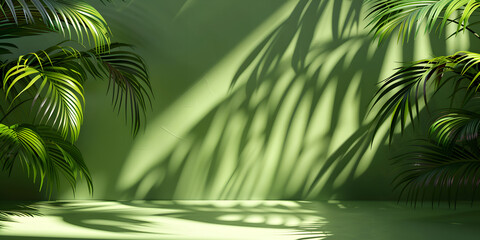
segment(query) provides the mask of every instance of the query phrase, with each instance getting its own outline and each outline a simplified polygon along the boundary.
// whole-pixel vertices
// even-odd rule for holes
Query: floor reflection
[[[395,240],[406,239],[477,239],[480,234],[480,206],[459,203],[456,210],[445,205],[437,206],[432,209],[429,204],[416,208],[391,202],[350,202],[338,201],[318,202],[296,201],[57,201],[32,203],[16,210],[18,214],[0,214],[7,217],[0,220],[0,239],[19,240],[99,239],[103,240],[116,239],[213,239],[254,239],[271,240],[293,239],[300,240],[315,239],[319,240],[326,239],[352,240],[363,239]],[[5,213],[7,208],[13,209],[11,205],[0,204]]]
[[[80,237],[84,239],[324,239],[332,234],[323,228],[328,225],[328,220],[321,216],[318,211],[316,203],[306,202],[278,201],[130,201],[126,202],[110,201],[58,201],[56,202],[43,202],[31,204],[42,215],[33,217],[12,216],[12,221],[3,223],[4,229],[0,234],[8,239],[76,239]]]

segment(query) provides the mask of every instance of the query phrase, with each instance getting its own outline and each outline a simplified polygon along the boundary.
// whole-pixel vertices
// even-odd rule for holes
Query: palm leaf
[[[119,112],[123,110],[126,121],[131,123],[131,128],[134,135],[136,135],[145,119],[145,115],[148,105],[151,105],[151,99],[153,95],[148,73],[145,65],[141,57],[132,51],[127,49],[132,47],[126,44],[118,43],[112,43],[108,51],[102,51],[97,48],[92,49],[88,51],[79,51],[74,54],[69,54],[62,46],[55,46],[57,53],[50,56],[50,60],[55,64],[73,60],[78,60],[81,67],[80,72],[84,75],[89,74],[98,79],[107,80],[109,82],[107,91],[112,92],[112,104]]]
[[[457,56],[459,56],[457,60],[456,61],[457,64],[462,64],[463,68],[461,74],[465,75],[465,74],[469,72],[474,76],[471,80],[469,84],[469,88],[473,88],[477,92],[480,87],[480,82],[478,81],[477,80],[480,75],[480,70],[479,72],[480,66],[480,54],[472,52],[466,51],[461,51],[456,53]]]
[[[81,74],[80,66],[74,62],[68,61],[55,65],[49,59],[49,55],[45,52],[35,53],[20,57],[15,65],[9,67],[5,74],[3,81],[3,88],[7,96],[12,104],[20,97],[26,94],[34,95],[32,106],[36,105],[38,110],[37,114],[40,118],[39,123],[50,123],[54,126],[58,126],[64,139],[70,136],[71,142],[75,142],[80,132],[80,128],[83,121],[83,108],[84,102],[82,82],[85,76]],[[76,52],[71,52],[67,54],[76,54]]]
[[[469,20],[471,16],[480,5],[480,2],[473,0],[431,0],[427,1],[407,0],[367,0],[366,4],[370,6],[368,15],[370,19],[369,25],[373,26],[372,31],[380,42],[389,36],[395,30],[399,31],[398,37],[403,41],[411,36],[411,32],[415,36],[421,28],[421,25],[425,23],[425,32],[430,32],[436,28],[442,32],[446,24],[452,20],[458,24],[457,31],[464,30],[469,24]],[[453,19],[454,13],[459,13],[458,19]]]
[[[452,99],[458,93],[462,82],[469,84],[464,89],[464,103],[473,97],[479,89],[480,83],[477,79],[479,75],[479,71],[480,55],[475,53],[463,51],[449,56],[444,56],[418,61],[404,67],[399,68],[393,75],[381,82],[381,86],[372,100],[372,105],[371,110],[383,100],[383,104],[380,108],[374,122],[375,127],[373,131],[374,135],[382,124],[391,116],[389,138],[391,142],[396,126],[400,121],[400,130],[403,131],[409,118],[414,125],[414,115],[418,116],[420,111],[419,102],[422,98],[426,107],[428,107],[429,90],[431,87],[429,83],[433,84],[434,91],[437,91],[450,81],[455,81],[455,88],[452,95]]]
[[[62,136],[52,128],[45,126],[38,126],[23,124],[18,124],[9,127],[0,123],[0,163],[3,163],[3,169],[11,171],[16,161],[20,162],[29,175],[33,177],[34,182],[38,177],[40,180],[40,190],[45,182],[50,192],[58,181],[58,171],[62,172],[74,191],[79,177],[85,177],[90,191],[92,191],[93,187],[90,175],[79,150],[72,144],[64,140]]]
[[[32,172],[34,181],[37,179],[37,174],[40,178],[42,184],[43,183],[48,168],[49,168],[47,159],[48,155],[41,137],[34,131],[30,128],[16,125],[9,127],[0,123],[0,141],[1,149],[0,160],[3,164],[3,170],[7,170],[11,171],[14,165],[15,160],[19,159],[21,162],[26,164],[28,173]]]
[[[85,178],[88,188],[91,193],[93,192],[93,185],[89,171],[78,148],[71,143],[64,140],[62,136],[55,130],[47,126],[36,126],[36,129],[41,137],[43,138],[49,159],[53,164],[53,170],[61,172],[70,184],[75,193],[75,191],[78,178]]]
[[[40,32],[49,30],[59,32],[71,38],[74,33],[82,44],[86,38],[89,43],[92,39],[96,47],[109,46],[111,33],[106,21],[94,7],[83,1],[49,0],[4,0],[0,7],[3,16],[0,16],[0,38],[9,38],[19,36],[26,33],[25,30],[18,34],[18,29],[15,30],[13,23],[23,28],[29,24],[36,24],[35,28],[27,28],[31,33],[36,34]],[[43,23],[44,27],[39,27],[39,23]]]
[[[460,143],[471,143],[476,145],[476,140],[478,139],[478,135],[480,131],[480,114],[470,111],[459,109],[455,110],[451,110],[447,113],[438,118],[430,127],[430,134],[436,142],[443,146],[452,147]]]
[[[99,78],[109,78],[109,84],[108,90],[112,92],[112,102],[114,106],[119,112],[123,109],[126,121],[129,121],[134,135],[140,130],[142,120],[146,118],[145,113],[148,106],[151,102],[151,97],[153,94],[149,80],[148,72],[144,63],[140,56],[131,51],[122,50],[121,47],[129,47],[128,45],[116,43],[111,45],[110,51],[97,54],[96,56],[99,63],[96,68],[92,67],[87,69],[91,74]],[[93,58],[83,58],[84,66],[94,66],[86,62]],[[91,55],[98,50],[90,50]],[[130,115],[130,120],[127,119]]]
[[[431,142],[423,142],[413,147],[414,150],[402,155],[397,156],[395,160],[402,170],[394,181],[396,189],[401,189],[401,196],[405,196],[409,200],[413,202],[422,201],[428,196],[432,199],[441,199],[446,197],[451,202],[456,202],[460,192],[470,193],[473,199],[480,183],[480,156],[477,151],[472,151],[457,145],[448,150]]]
[[[27,36],[31,36],[38,35],[43,33],[52,32],[53,30],[48,28],[48,27],[43,24],[25,24],[19,25],[12,21],[6,20],[1,20],[0,23],[0,39],[2,40],[22,37]]]
[[[23,56],[16,61],[5,64],[5,75],[3,87],[9,100],[13,104],[18,98],[25,99],[25,96],[32,96],[33,100],[32,107],[35,105],[40,118],[40,123],[44,124],[49,122],[58,127],[64,137],[70,135],[72,143],[77,139],[83,119],[83,106],[84,102],[82,85],[89,74],[95,78],[109,80],[109,89],[112,93],[112,103],[118,111],[124,110],[126,120],[130,122],[134,135],[138,132],[145,118],[146,109],[151,101],[152,92],[146,67],[142,59],[134,52],[126,50],[127,44],[113,43],[108,51],[103,51],[97,48],[86,51],[79,51],[73,48],[56,45],[45,50]]]
[[[427,104],[427,83],[432,81],[438,84],[442,79],[444,72],[452,69],[455,65],[453,57],[439,57],[432,59],[424,60],[415,62],[410,65],[398,69],[393,75],[381,82],[381,86],[373,99],[372,109],[383,100],[385,101],[379,110],[375,122],[374,135],[382,124],[391,116],[391,120],[389,138],[391,143],[396,125],[400,122],[402,131],[404,130],[408,117],[413,125],[413,120],[414,112],[419,115],[419,101],[422,97]]]

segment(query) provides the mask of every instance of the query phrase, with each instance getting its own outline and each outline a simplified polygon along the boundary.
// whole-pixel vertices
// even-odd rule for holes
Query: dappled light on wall
[[[414,43],[409,43],[400,48],[395,38],[390,43],[377,46],[372,40],[362,21],[364,17],[361,1],[325,1],[288,1],[186,92],[152,121],[145,135],[138,138],[128,157],[117,182],[117,188],[126,198],[149,199],[328,199],[336,195],[345,184],[364,175],[374,163],[386,160],[385,152],[386,128],[382,128],[374,142],[370,144],[368,107],[379,80],[385,77],[402,62],[422,55],[427,56],[431,54],[431,45],[436,45],[427,36]]]
[[[219,30],[226,31],[224,38],[215,29],[197,30],[216,23],[219,14],[201,14],[206,8],[219,6],[211,11],[231,11],[223,1],[204,2],[196,1],[132,3],[132,21],[140,21],[142,12],[162,11],[162,19],[148,19],[147,23],[159,21],[157,29],[151,25],[147,26],[149,35],[138,39],[137,45],[157,43],[150,50],[156,54],[145,54],[152,74],[157,100],[163,106],[155,109],[145,133],[138,136],[130,149],[117,147],[116,159],[109,160],[109,155],[98,156],[92,151],[91,156],[99,158],[98,162],[109,161],[113,174],[97,173],[108,194],[97,190],[96,195],[126,199],[299,199],[361,198],[365,196],[380,199],[391,193],[390,179],[392,175],[384,169],[391,169],[390,150],[386,143],[388,125],[381,128],[372,145],[369,125],[376,112],[367,113],[371,98],[378,88],[378,82],[392,73],[401,63],[453,51],[455,44],[468,44],[468,38],[452,38],[439,41],[432,37],[419,35],[416,41],[409,40],[403,46],[394,37],[380,45],[373,41],[364,20],[365,14],[361,1],[325,1],[288,1],[277,3],[271,12],[264,12],[258,23],[232,32],[225,25],[218,25]],[[213,50],[211,44],[217,42],[220,49]],[[161,10],[153,8],[151,4],[162,6]],[[242,33],[230,39],[230,34]],[[167,79],[160,79],[164,71]],[[244,26],[236,21],[235,26]]]

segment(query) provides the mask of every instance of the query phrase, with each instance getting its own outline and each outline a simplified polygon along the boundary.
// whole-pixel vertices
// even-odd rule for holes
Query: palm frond
[[[51,62],[48,52],[39,52],[26,55],[20,57],[15,65],[8,67],[3,80],[3,87],[7,98],[9,97],[12,104],[20,97],[29,93],[33,98],[32,106],[36,105],[38,110],[37,115],[41,118],[39,122],[44,124],[49,122],[54,126],[58,126],[64,139],[70,136],[71,142],[75,142],[79,135],[82,122],[83,122],[83,112],[84,100],[82,84],[85,76],[81,72],[81,67],[76,63],[72,61],[66,61],[61,64]],[[76,51],[63,53],[74,55],[78,53]]]
[[[457,64],[462,64],[463,68],[461,74],[465,75],[466,73],[470,73],[473,77],[470,82],[468,87],[474,89],[476,93],[480,87],[480,81],[477,80],[480,75],[480,54],[478,53],[466,51],[460,51],[455,54],[459,57],[456,61]]]
[[[3,40],[16,38],[28,36],[33,36],[49,32],[50,32],[54,31],[43,24],[25,24],[19,25],[12,21],[5,20],[7,21],[0,21],[0,40]]]
[[[77,51],[76,54],[70,54],[60,45],[52,47],[56,52],[50,55],[50,61],[54,64],[62,64],[69,61],[77,60],[81,67],[80,70],[82,76],[89,74],[95,78],[108,81],[109,82],[107,91],[112,93],[112,104],[119,114],[123,110],[126,122],[130,122],[133,135],[137,134],[141,127],[142,123],[146,118],[145,114],[153,96],[151,86],[147,69],[142,58],[137,54],[130,50],[131,46],[127,44],[117,43],[112,43],[108,51],[102,51],[97,48],[92,49],[88,51]]]
[[[129,44],[116,43],[112,43],[108,51],[102,51],[96,48],[73,55],[69,54],[64,55],[64,51],[59,51],[54,55],[50,55],[52,63],[69,61],[73,59],[78,60],[81,66],[82,75],[89,74],[95,78],[108,81],[109,82],[107,91],[112,93],[112,104],[119,114],[123,110],[126,122],[130,122],[133,135],[137,134],[142,124],[146,117],[145,114],[148,107],[151,103],[151,99],[153,95],[146,66],[140,56],[132,51],[127,49],[131,48]],[[64,49],[60,45],[57,50]]]
[[[480,114],[467,110],[458,109],[452,110],[438,118],[430,127],[430,134],[434,140],[442,146],[451,147],[455,146],[455,144],[466,143],[473,143],[473,141],[476,146],[476,141],[480,132]]]
[[[60,171],[70,184],[71,188],[75,191],[78,178],[85,178],[90,194],[93,192],[93,185],[89,171],[78,148],[70,142],[64,140],[62,136],[55,130],[47,126],[40,125],[35,127],[38,133],[43,139],[48,156],[54,167],[53,171]]]
[[[49,0],[6,0],[0,5],[0,9],[3,15],[0,15],[0,24],[2,27],[0,31],[0,38],[11,38],[25,34],[25,29],[19,35],[13,24],[25,28],[25,25],[36,24],[35,28],[28,28],[34,34],[48,30],[60,32],[71,39],[74,33],[80,42],[84,42],[85,38],[90,43],[91,39],[97,47],[110,45],[111,32],[105,20],[99,12],[91,5],[83,1]],[[39,27],[38,23],[42,23],[46,28]]]
[[[45,50],[23,56],[16,61],[5,65],[4,91],[12,104],[19,98],[30,95],[33,97],[32,107],[36,106],[41,119],[39,123],[52,123],[58,127],[65,138],[70,134],[72,142],[77,139],[83,119],[83,108],[84,102],[82,85],[89,75],[99,79],[104,79],[109,81],[108,91],[112,91],[112,103],[119,112],[123,110],[127,122],[131,122],[131,126],[134,136],[138,132],[145,118],[145,113],[153,95],[146,67],[142,59],[132,51],[127,50],[129,45],[117,43],[112,43],[108,51],[103,51],[97,48],[86,51],[79,51],[73,48],[56,45]]]
[[[392,140],[395,128],[400,120],[402,132],[403,131],[409,118],[411,123],[414,123],[413,119],[414,113],[419,114],[419,101],[422,97],[427,104],[427,83],[432,82],[436,82],[438,86],[445,72],[453,68],[455,59],[452,57],[439,57],[432,59],[424,60],[415,62],[410,65],[398,69],[393,75],[381,82],[381,86],[373,99],[372,109],[383,100],[385,101],[379,110],[375,120],[374,135],[382,124],[391,116],[389,139]]]
[[[372,100],[372,109],[383,100],[383,104],[380,108],[374,122],[375,126],[373,132],[375,134],[380,126],[391,116],[390,125],[390,143],[396,127],[400,121],[400,130],[403,131],[408,118],[413,125],[414,115],[419,116],[419,102],[422,98],[426,107],[428,107],[429,90],[433,84],[434,93],[444,86],[448,81],[455,81],[455,88],[452,94],[452,98],[458,93],[462,82],[469,84],[464,89],[464,102],[468,102],[478,91],[480,87],[480,81],[477,79],[480,74],[479,69],[480,55],[475,53],[463,51],[449,56],[444,56],[418,61],[404,67],[399,68],[393,75],[381,82],[381,86]]]
[[[109,81],[108,91],[112,91],[112,103],[119,113],[123,109],[125,116],[125,120],[130,122],[133,133],[135,136],[140,129],[142,120],[146,118],[145,114],[148,106],[151,102],[151,97],[153,94],[149,80],[148,72],[144,63],[140,56],[131,51],[122,50],[121,47],[131,47],[125,44],[116,43],[111,45],[110,51],[97,54],[97,60],[99,60],[99,67],[95,68],[86,68],[91,74],[99,78],[103,78],[107,77]],[[84,58],[85,66],[94,64],[87,64],[88,59]],[[94,54],[98,50],[91,50],[90,53]],[[130,120],[127,119],[130,115]]]
[[[45,178],[48,167],[49,168],[47,159],[48,155],[41,137],[34,131],[30,128],[18,125],[8,126],[0,124],[0,143],[1,147],[0,162],[3,163],[3,170],[7,170],[11,171],[14,165],[14,162],[18,159],[23,163],[27,164],[27,170],[30,176],[30,169],[33,176],[34,182],[37,178],[37,174],[39,176],[42,184]]]
[[[79,177],[85,177],[89,190],[92,191],[93,187],[90,175],[79,150],[71,143],[64,140],[62,136],[52,128],[45,126],[37,126],[25,124],[18,124],[11,126],[0,124],[0,163],[3,164],[3,170],[11,171],[16,161],[19,161],[31,178],[32,176],[34,183],[39,177],[40,181],[40,191],[45,183],[50,193],[56,183],[58,185],[58,171],[62,172],[64,176],[71,185],[72,189],[75,191],[77,181]]]
[[[456,202],[460,193],[463,193],[462,197],[470,193],[473,201],[475,196],[475,192],[478,188],[480,183],[480,157],[477,152],[472,152],[467,149],[457,145],[451,149],[447,149],[427,141],[415,146],[413,146],[414,150],[395,158],[397,164],[401,167],[402,171],[394,181],[396,184],[395,189],[401,189],[400,194],[413,202],[422,201],[426,198],[431,198],[433,204],[433,199],[440,199],[445,198],[451,202]]]
[[[425,32],[430,32],[436,28],[442,31],[449,20],[453,20],[458,24],[457,31],[464,30],[469,24],[469,19],[478,7],[480,7],[480,2],[473,0],[430,0],[426,1],[408,0],[367,0],[366,2],[369,6],[369,11],[368,15],[370,19],[369,25],[373,26],[372,31],[376,37],[380,42],[389,36],[395,30],[399,31],[398,38],[404,40],[409,38],[411,34],[416,35],[421,28],[421,24],[425,24]],[[458,13],[459,18],[453,19],[454,13]]]

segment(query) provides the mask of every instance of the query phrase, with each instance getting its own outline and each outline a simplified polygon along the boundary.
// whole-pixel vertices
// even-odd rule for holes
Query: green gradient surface
[[[111,26],[115,40],[133,44],[137,53],[144,57],[149,68],[155,99],[146,130],[135,138],[131,138],[129,129],[114,112],[106,95],[106,85],[99,81],[89,81],[86,87],[86,116],[78,144],[91,171],[95,186],[94,199],[304,199],[312,200],[343,199],[388,200],[395,199],[390,183],[394,174],[389,158],[400,146],[386,146],[385,138],[379,137],[369,145],[367,105],[377,89],[377,82],[391,73],[401,62],[448,53],[469,45],[469,38],[465,36],[444,40],[445,36],[423,36],[402,46],[394,38],[380,46],[372,41],[365,24],[361,1],[339,0],[299,1],[257,0],[141,0],[130,0],[105,6],[97,4],[99,10]],[[8,183],[21,185],[27,199],[39,199],[39,194],[25,183]],[[69,189],[63,187],[54,197],[58,199],[74,199]],[[90,199],[86,187],[78,187],[76,199]],[[14,188],[4,189],[3,196],[15,194]],[[16,173],[13,179],[22,179],[21,173]],[[232,81],[237,83],[230,89]]]
[[[479,229],[478,206],[472,208],[469,204],[459,204],[455,210],[442,205],[433,211],[430,206],[413,208],[389,202],[366,202],[336,201],[320,202],[298,201],[125,201],[121,202],[93,201],[61,201],[59,202],[41,202],[29,204],[29,216],[25,213],[0,220],[0,239],[16,240],[23,239],[35,240],[46,239],[129,239],[133,240],[146,239],[166,240],[171,239],[220,239],[224,240],[237,239],[254,239],[297,240],[301,239],[332,240],[337,239],[346,240],[369,239],[373,240],[430,239],[446,240],[453,239],[478,239]]]

